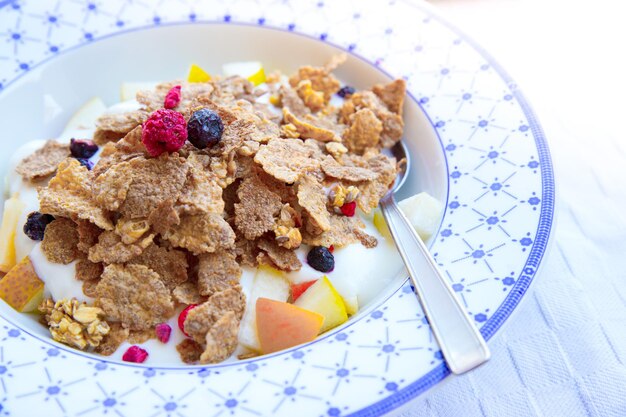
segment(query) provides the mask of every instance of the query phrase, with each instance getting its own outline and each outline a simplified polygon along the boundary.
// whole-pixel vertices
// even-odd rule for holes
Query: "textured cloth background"
[[[511,74],[530,101],[545,130],[557,171],[557,223],[552,246],[527,298],[498,335],[490,342],[492,360],[471,374],[449,379],[409,404],[398,414],[404,417],[427,416],[499,417],[518,416],[626,416],[626,214],[626,68],[623,43],[626,38],[626,28],[620,20],[626,15],[626,6],[616,2],[498,0],[430,1],[447,18],[484,46]]]

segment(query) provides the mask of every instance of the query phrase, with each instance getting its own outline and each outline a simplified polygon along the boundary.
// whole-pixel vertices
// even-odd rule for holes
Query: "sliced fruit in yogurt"
[[[207,72],[199,66],[195,64],[192,64],[188,76],[188,82],[207,82],[211,80],[211,77],[208,72]]]
[[[33,266],[29,257],[25,257],[8,272],[0,281],[0,297],[12,307],[19,312],[31,312],[36,311],[43,298],[44,288],[44,283],[39,278]]]
[[[92,129],[100,115],[106,111],[106,106],[100,97],[93,97],[81,106],[73,115],[67,123],[64,130],[65,132],[69,132],[70,130],[83,129]]]
[[[2,220],[2,224],[0,228],[0,271],[7,272],[16,264],[15,245],[15,237],[19,219],[24,208],[24,203],[15,196],[13,196],[5,202]]]
[[[424,191],[403,200],[398,203],[401,209],[413,226],[421,238],[425,241],[436,232],[443,209],[441,202]]]
[[[260,351],[264,354],[271,353],[312,341],[316,338],[320,331],[324,318],[322,315],[299,307],[294,305],[266,298],[257,298],[256,305],[257,331],[260,344]]]
[[[324,276],[303,293],[294,304],[299,307],[321,314],[324,318],[324,322],[321,329],[321,333],[329,330],[347,321],[348,317],[344,300],[333,286],[328,278]]]
[[[312,281],[308,281],[301,283],[295,284],[291,284],[291,297],[293,302],[294,302],[310,287],[318,281],[316,280],[310,280]]]
[[[272,299],[277,301],[286,302],[289,297],[290,287],[289,283],[285,278],[282,272],[266,265],[260,265],[255,275],[244,315],[241,321],[239,333],[239,341],[242,345],[251,350],[260,351],[261,348],[257,332],[256,301],[260,298],[265,298]]]

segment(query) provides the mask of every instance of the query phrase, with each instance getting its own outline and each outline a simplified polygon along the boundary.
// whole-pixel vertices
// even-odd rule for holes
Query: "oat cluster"
[[[65,299],[55,302],[48,298],[43,301],[39,308],[54,340],[64,343],[79,349],[92,348],[97,347],[110,331],[108,323],[103,320],[103,310],[96,307],[91,307],[74,299],[69,300]]]
[[[337,57],[324,67],[303,66],[288,79],[277,74],[268,78],[270,105],[258,100],[265,92],[238,76],[202,83],[171,82],[158,85],[155,90],[137,93],[141,110],[101,116],[93,140],[103,147],[98,163],[90,170],[71,157],[64,147],[52,141],[22,162],[17,171],[27,179],[34,180],[55,173],[46,186],[39,188],[40,211],[56,218],[46,229],[41,247],[50,261],[65,264],[76,260],[76,278],[82,281],[85,294],[94,298],[111,330],[101,343],[82,343],[60,336],[63,341],[78,348],[95,347],[98,352],[109,355],[126,339],[154,337],[154,326],[171,318],[182,305],[200,304],[190,312],[183,325],[190,338],[178,348],[186,362],[218,363],[231,355],[237,345],[238,326],[245,307],[245,298],[239,285],[242,266],[270,265],[285,272],[301,269],[301,263],[294,251],[302,245],[339,247],[354,243],[376,247],[376,239],[363,231],[364,223],[344,206],[350,203],[368,214],[393,184],[400,163],[380,151],[399,142],[403,132],[402,109],[405,92],[403,79],[352,94],[338,107],[330,104],[330,99],[342,87],[332,72],[345,58]],[[173,108],[188,120],[194,112],[205,107],[219,114],[224,126],[220,142],[201,150],[188,142],[178,151],[151,157],[142,142],[142,125],[153,112],[163,108],[167,93],[176,85],[181,85],[179,103]],[[48,300],[45,309],[47,316],[55,314]]]

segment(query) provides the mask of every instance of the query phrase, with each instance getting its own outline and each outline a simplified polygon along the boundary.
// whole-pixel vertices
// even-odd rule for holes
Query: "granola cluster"
[[[399,162],[380,151],[399,142],[403,131],[402,110],[406,84],[401,80],[350,94],[339,108],[329,102],[342,86],[331,72],[346,58],[339,56],[323,67],[303,66],[284,83],[276,75],[267,84],[273,105],[257,100],[264,92],[242,77],[231,77],[204,83],[171,82],[158,85],[155,90],[138,92],[139,110],[100,117],[93,140],[103,147],[98,163],[90,170],[69,156],[68,150],[53,142],[24,160],[17,170],[26,178],[36,180],[57,171],[46,187],[39,188],[41,212],[56,217],[46,230],[41,248],[51,262],[68,263],[76,260],[76,278],[82,281],[85,294],[95,299],[95,307],[58,307],[48,300],[42,307],[54,337],[78,348],[95,347],[103,354],[112,353],[122,341],[154,333],[155,326],[168,320],[184,305],[197,304],[184,321],[184,330],[191,338],[178,348],[185,361],[218,362],[230,356],[236,348],[238,328],[246,304],[239,282],[243,266],[270,265],[285,272],[301,269],[301,263],[294,251],[302,245],[339,247],[354,243],[375,247],[376,239],[363,232],[364,224],[354,213],[355,206],[368,214],[394,183]],[[224,129],[220,141],[201,150],[187,141],[178,151],[152,156],[142,141],[143,124],[164,105],[189,120],[199,109],[209,109],[220,117]],[[92,336],[87,325],[75,317],[81,309],[92,308],[107,319],[99,321],[101,336]],[[177,100],[166,100],[173,90],[177,90]]]
[[[69,300],[65,299],[55,302],[48,298],[43,301],[39,307],[40,312],[43,313],[45,321],[49,328],[53,339],[79,349],[92,348],[99,346],[104,337],[110,332],[110,328],[107,322],[103,320],[104,313],[102,309],[95,307],[91,307],[74,299]]]

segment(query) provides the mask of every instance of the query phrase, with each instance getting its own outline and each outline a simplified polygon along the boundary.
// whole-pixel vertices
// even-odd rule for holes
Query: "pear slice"
[[[7,273],[0,281],[0,297],[12,307],[19,312],[31,312],[36,311],[43,298],[44,288],[44,282],[40,280],[35,270],[29,257],[27,255]]]
[[[399,202],[400,208],[411,223],[423,241],[427,240],[437,231],[443,210],[443,206],[441,202],[424,191]]]
[[[92,97],[79,108],[73,115],[67,123],[63,132],[68,132],[72,130],[91,129],[95,128],[95,124],[99,116],[106,111],[106,106],[100,97]]]
[[[324,321],[320,332],[322,333],[335,327],[347,321],[348,317],[344,300],[333,286],[328,278],[324,276],[303,293],[296,301],[294,305],[304,309],[318,313],[324,317]]]
[[[15,196],[5,201],[2,223],[0,227],[0,271],[7,272],[16,264],[15,245],[15,237],[20,216],[25,207],[24,203]]]

